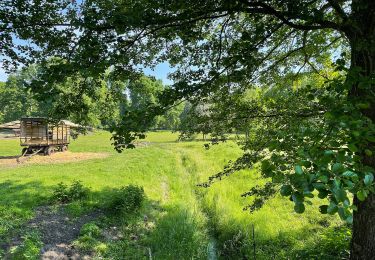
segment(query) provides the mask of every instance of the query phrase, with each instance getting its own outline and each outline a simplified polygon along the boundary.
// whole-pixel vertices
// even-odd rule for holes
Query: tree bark
[[[351,52],[351,70],[355,70],[360,69],[360,77],[370,77],[375,75],[375,0],[352,0],[352,13],[347,22],[350,26],[346,34],[350,42]],[[353,203],[357,206],[358,210],[353,212],[352,240],[351,242],[350,259],[355,260],[375,259],[375,194],[370,194],[365,201],[361,202],[354,196]],[[361,112],[375,123],[375,106],[374,97],[370,97],[371,93],[375,90],[375,85],[371,86],[370,89],[360,89],[357,83],[353,83],[352,89],[350,91],[349,96],[355,102],[369,101],[371,107]],[[362,152],[361,155],[364,164],[375,168],[375,160],[374,156],[368,156]],[[369,145],[368,149],[375,149]]]
[[[350,259],[355,260],[368,260],[375,259],[375,195],[371,193],[364,202],[360,202],[357,198],[354,198],[354,204],[358,206],[358,210],[353,213],[353,231],[351,245],[351,252]]]

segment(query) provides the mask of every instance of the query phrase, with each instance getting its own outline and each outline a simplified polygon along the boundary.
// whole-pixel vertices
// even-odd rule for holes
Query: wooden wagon
[[[22,150],[22,155],[33,153],[43,152],[46,155],[50,155],[56,151],[67,151],[70,140],[70,126],[65,121],[61,121],[56,124],[50,124],[47,118],[21,118],[20,123],[20,144],[24,147]]]

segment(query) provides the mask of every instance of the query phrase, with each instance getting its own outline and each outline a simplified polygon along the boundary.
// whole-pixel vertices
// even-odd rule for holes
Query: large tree
[[[31,41],[31,54],[41,62],[47,57],[54,56],[60,58],[40,75],[41,80],[30,86],[42,97],[50,92],[54,82],[77,76],[91,78],[101,77],[110,66],[114,77],[129,77],[137,74],[142,66],[151,66],[162,61],[168,61],[177,70],[170,76],[175,82],[172,88],[166,89],[157,104],[150,104],[145,111],[130,111],[124,114],[121,122],[114,131],[114,142],[117,148],[127,147],[135,138],[143,136],[154,116],[159,115],[180,100],[188,100],[192,103],[221,98],[225,100],[234,93],[246,90],[247,86],[269,86],[273,88],[263,101],[265,105],[237,108],[246,110],[233,112],[235,117],[262,120],[262,124],[274,123],[267,142],[263,137],[250,147],[245,145],[245,155],[231,168],[250,167],[255,160],[262,159],[266,161],[263,168],[265,176],[272,178],[272,183],[263,189],[274,190],[280,184],[282,194],[290,196],[297,212],[303,212],[304,204],[314,195],[313,191],[318,190],[321,198],[328,198],[329,207],[322,207],[322,212],[339,213],[342,218],[351,223],[351,211],[354,210],[351,255],[352,259],[369,259],[375,255],[375,197],[373,185],[375,162],[373,154],[375,109],[374,90],[375,56],[375,1],[371,0],[266,0],[262,1],[252,0],[186,0],[182,1],[116,0],[57,1],[58,5],[47,1],[20,1],[5,1],[0,5],[1,17],[0,40],[8,46],[1,48],[9,52],[12,44],[11,32]],[[321,73],[330,58],[335,59],[342,52],[342,57],[336,60],[337,70],[342,71],[336,78],[330,79],[321,87],[307,87],[297,91],[290,91],[287,85],[279,84],[280,80],[288,75],[310,72]],[[90,95],[93,86],[82,85],[81,95]],[[14,59],[25,57],[17,51],[10,53]],[[37,22],[28,8],[34,10],[41,22]],[[262,135],[261,131],[254,133]]]

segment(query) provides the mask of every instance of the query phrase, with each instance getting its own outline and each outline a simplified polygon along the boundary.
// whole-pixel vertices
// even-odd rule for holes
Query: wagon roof
[[[60,122],[68,126],[73,127],[78,127],[76,128],[81,127],[83,127],[81,125],[73,123],[73,122],[66,120],[61,120]]]
[[[24,117],[20,119],[22,120],[20,121],[29,120],[41,121],[45,121],[48,119],[44,117]]]
[[[0,129],[19,129],[20,127],[20,121],[18,120],[16,121],[12,121],[7,123],[1,124],[0,125]]]
[[[47,119],[48,118],[40,117],[23,117],[25,118],[21,118],[21,121],[19,120],[6,123],[2,124],[0,124],[0,129],[20,129],[20,122],[25,120],[30,121],[46,121]],[[62,120],[59,122],[72,128],[75,128],[82,127],[81,125],[73,123],[73,122],[66,120]]]

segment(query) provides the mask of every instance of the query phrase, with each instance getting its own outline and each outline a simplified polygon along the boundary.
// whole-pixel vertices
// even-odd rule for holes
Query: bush
[[[89,193],[89,189],[83,186],[81,182],[79,181],[74,181],[69,187],[63,183],[62,182],[60,183],[54,188],[52,197],[54,201],[57,201],[63,203],[68,203],[72,201],[83,199],[87,197]]]
[[[138,210],[142,205],[144,198],[144,192],[143,187],[133,186],[135,185],[128,185],[130,186],[123,187],[115,192],[109,206],[109,208],[115,211],[120,211],[124,213],[131,213]]]
[[[101,233],[100,229],[95,223],[91,222],[83,225],[80,231],[80,235],[82,236],[87,235],[91,237],[99,237]]]
[[[24,242],[20,245],[11,249],[11,258],[9,259],[39,259],[40,255],[40,251],[43,244],[40,240],[40,238],[39,234],[35,232],[30,232],[32,233],[28,233],[22,237]]]
[[[247,252],[246,252],[250,247],[251,249],[251,242],[247,235],[242,233],[240,230],[239,232],[232,235],[231,238],[225,241],[224,242],[220,250],[220,255],[227,259],[235,258],[236,259],[248,259]]]
[[[73,242],[73,245],[80,250],[84,252],[91,252],[91,253],[95,252],[95,254],[100,256],[100,255],[104,254],[107,250],[107,245],[99,241],[102,237],[102,233],[100,228],[93,222],[90,222],[85,224],[81,227],[80,234],[79,238]]]
[[[73,241],[73,246],[84,252],[89,252],[93,250],[99,243],[99,241],[95,238],[89,235],[82,235],[84,236],[80,236],[77,240]]]

